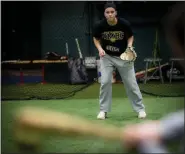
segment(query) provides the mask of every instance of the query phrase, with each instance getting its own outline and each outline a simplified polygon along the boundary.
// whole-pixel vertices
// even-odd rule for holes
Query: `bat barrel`
[[[69,137],[80,136],[91,136],[103,138],[109,140],[120,140],[121,134],[121,129],[117,127],[109,125],[103,125],[99,123],[94,122],[75,116],[69,115],[64,113],[56,112],[48,110],[40,109],[31,107],[23,108],[17,112],[16,125],[17,123],[17,133],[18,131],[20,135],[24,133],[22,132],[30,132],[28,135],[35,132],[34,136],[35,135],[39,133],[41,134],[46,133],[50,133],[54,135],[69,136]],[[37,139],[33,138],[37,141],[39,140]],[[28,133],[23,134],[25,135]]]

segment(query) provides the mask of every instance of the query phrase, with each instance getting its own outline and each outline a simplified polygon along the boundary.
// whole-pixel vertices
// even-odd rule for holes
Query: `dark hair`
[[[104,10],[110,7],[114,8],[116,11],[116,5],[113,3],[109,3],[111,2],[107,3],[104,5]]]
[[[166,20],[163,21],[165,26],[164,26],[166,30],[165,30],[167,34],[168,38],[169,36],[171,40],[176,39],[181,47],[184,47],[184,25],[185,27],[184,22],[184,10],[183,12],[184,8],[183,10],[182,5],[178,4],[173,7],[172,7],[171,11],[167,16]]]
[[[184,6],[183,8],[184,3],[179,3],[175,5],[168,11],[170,11],[164,19],[163,21],[166,38],[169,44],[172,48],[172,50],[174,54],[174,56],[179,58],[184,58],[185,54],[184,49],[184,14]],[[185,70],[185,61],[178,61]]]
[[[174,34],[178,40],[180,45],[184,47],[184,14],[183,13],[175,20],[173,30],[174,30]]]

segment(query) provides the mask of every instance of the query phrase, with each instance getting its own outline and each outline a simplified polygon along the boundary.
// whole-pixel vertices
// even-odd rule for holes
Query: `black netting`
[[[169,82],[162,84],[158,82],[154,82],[152,83],[144,84],[140,84],[140,89],[142,93],[147,95],[159,97],[184,97],[185,95],[184,90],[185,92],[184,82],[177,82],[170,84],[169,83]]]
[[[45,55],[45,53],[50,52],[56,52],[63,56],[66,55],[66,48],[65,44],[68,43],[68,50],[70,57],[79,57],[77,47],[75,42],[75,38],[78,38],[79,40],[80,47],[84,56],[84,57],[88,55],[89,55],[89,39],[90,39],[89,35],[87,35],[89,32],[89,21],[87,12],[88,7],[87,7],[85,2],[74,2],[72,3],[67,1],[63,3],[59,2],[54,3],[52,2],[46,2],[42,4],[42,12],[41,25],[42,33],[41,31],[42,47],[42,55]]]
[[[89,86],[91,84],[76,85],[64,84],[46,83],[48,84],[32,83],[26,83],[28,84],[18,85],[16,84],[2,85],[2,100],[22,100],[39,99],[43,100],[50,99],[63,99],[74,96],[76,92],[77,92]]]
[[[35,63],[31,62],[23,64],[24,61],[19,61],[13,64],[7,63],[2,63],[2,71],[1,75],[2,91],[2,100],[17,100],[40,99],[63,99],[68,98],[72,96],[77,92],[89,86],[97,81],[99,82],[97,68],[92,65],[88,69],[84,65],[85,62],[81,59],[76,59],[72,58],[67,61],[60,63],[51,63],[53,61],[48,61],[49,63]],[[176,80],[171,83],[166,79],[164,77],[164,84],[160,83],[160,79],[159,81],[147,81],[147,84],[143,84],[143,82],[139,82],[139,86],[141,90],[141,92],[145,95],[163,97],[184,97],[184,79],[180,80]],[[117,94],[120,93],[120,97],[126,97],[126,93],[123,88],[122,83],[119,75],[117,72],[116,79],[117,82],[113,85],[115,87],[113,92]],[[99,83],[92,90],[96,91],[99,90]],[[88,92],[87,95],[91,96],[92,93]],[[98,97],[98,93],[96,97]]]
[[[67,98],[73,96],[76,92],[81,90],[87,87],[93,83],[93,80],[90,78],[88,78],[88,74],[86,69],[83,63],[82,59],[70,59],[69,62],[59,63],[48,63],[40,64],[42,63],[34,64],[33,63],[21,64],[18,62],[13,64],[7,63],[2,65],[2,100],[13,100],[34,99],[62,99]],[[96,72],[94,74],[90,76],[96,76]]]

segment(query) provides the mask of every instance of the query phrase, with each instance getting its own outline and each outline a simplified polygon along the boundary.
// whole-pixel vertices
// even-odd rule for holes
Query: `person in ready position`
[[[106,19],[104,19],[99,22],[95,24],[93,32],[93,40],[95,45],[99,52],[100,60],[101,77],[100,96],[100,111],[97,118],[103,120],[107,117],[107,112],[111,112],[112,96],[112,84],[111,82],[113,70],[115,66],[121,77],[129,99],[131,101],[134,111],[138,113],[138,118],[146,118],[145,107],[142,101],[142,95],[141,93],[135,77],[134,61],[121,60],[120,55],[128,48],[133,48],[133,42],[134,38],[132,30],[128,21],[122,18],[118,18],[117,15],[116,6],[112,3],[105,4],[104,13]]]

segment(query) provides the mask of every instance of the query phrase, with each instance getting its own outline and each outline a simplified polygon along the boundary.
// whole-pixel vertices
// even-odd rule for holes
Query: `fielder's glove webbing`
[[[120,57],[122,60],[131,61],[135,61],[137,57],[137,55],[133,47],[127,47],[127,48],[120,56]]]

